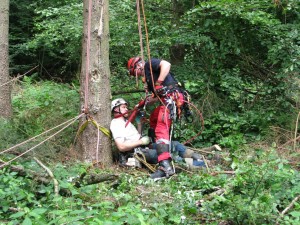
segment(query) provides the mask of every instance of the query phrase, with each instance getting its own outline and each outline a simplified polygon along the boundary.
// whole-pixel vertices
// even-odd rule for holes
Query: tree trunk
[[[9,83],[8,84],[9,78],[9,61],[8,44],[9,22],[9,0],[1,0],[0,3],[0,117],[7,118],[11,117],[12,113],[11,100],[11,87]]]
[[[84,29],[81,76],[81,104],[86,113],[100,125],[109,130],[110,120],[111,122],[110,101],[111,92],[110,88],[109,51],[109,19],[108,10],[109,0],[84,0]],[[112,164],[111,139],[95,127],[93,123],[89,122],[87,127],[83,131],[79,139],[79,143],[83,158],[85,162],[99,163],[106,168]],[[80,122],[80,126],[86,122],[86,116]]]
[[[185,52],[185,46],[181,44],[176,44],[176,43],[171,46],[170,45],[169,51],[170,57],[170,61],[172,65],[179,65],[183,63],[184,62]],[[181,17],[184,13],[185,5],[186,4],[181,1],[177,0],[172,0],[172,9],[173,13],[172,18],[172,24],[175,24],[180,27],[180,15]]]

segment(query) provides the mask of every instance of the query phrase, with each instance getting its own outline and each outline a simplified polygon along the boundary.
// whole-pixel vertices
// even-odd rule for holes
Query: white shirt
[[[131,141],[135,141],[139,140],[141,136],[138,132],[134,125],[130,122],[128,124],[125,128],[126,122],[123,118],[116,118],[112,120],[110,125],[110,129],[112,133],[113,137],[114,140],[118,139],[122,141],[123,142]]]

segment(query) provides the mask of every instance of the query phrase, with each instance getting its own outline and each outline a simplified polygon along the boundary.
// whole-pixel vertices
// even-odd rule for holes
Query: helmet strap
[[[115,118],[124,117],[124,115],[128,114],[128,111],[124,113],[121,113],[120,110],[120,105],[119,107],[118,105],[119,111],[115,111],[114,109],[113,113],[114,112],[114,119]],[[115,113],[119,113],[117,114],[115,114]]]

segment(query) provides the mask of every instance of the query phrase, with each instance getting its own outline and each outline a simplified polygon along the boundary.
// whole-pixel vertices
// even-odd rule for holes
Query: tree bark
[[[0,3],[0,117],[6,118],[10,118],[12,114],[11,99],[11,87],[9,81],[9,53],[8,49],[9,23],[9,0],[1,0]]]
[[[109,54],[109,19],[108,10],[109,0],[84,0],[84,29],[83,44],[81,78],[81,105],[87,115],[91,117],[101,126],[109,130],[110,120],[111,122],[110,101],[111,92],[110,85]],[[112,158],[111,143],[110,138],[100,131],[90,122],[79,138],[79,143],[84,162],[99,162],[102,166],[107,167],[111,166],[113,162]],[[85,121],[84,117],[79,124],[82,125]]]

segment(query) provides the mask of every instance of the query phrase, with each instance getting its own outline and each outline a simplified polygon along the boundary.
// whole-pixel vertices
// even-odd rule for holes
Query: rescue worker
[[[179,91],[178,83],[174,77],[170,72],[171,65],[168,61],[154,58],[152,58],[150,62],[144,62],[141,57],[131,57],[127,63],[127,68],[131,76],[144,76],[143,82],[147,84],[147,89],[151,92],[160,100],[161,104],[153,110],[150,116],[150,130],[153,130],[156,144],[157,144],[158,160],[160,165],[159,169],[154,176],[160,176],[164,173],[166,173],[170,176],[174,174],[175,170],[171,167],[165,172],[163,163],[168,162],[169,165],[172,159],[170,153],[170,129],[172,122],[176,115],[174,115],[174,107],[176,107],[178,113],[181,107],[184,103],[184,97],[183,93]],[[176,102],[176,106],[172,103]]]

